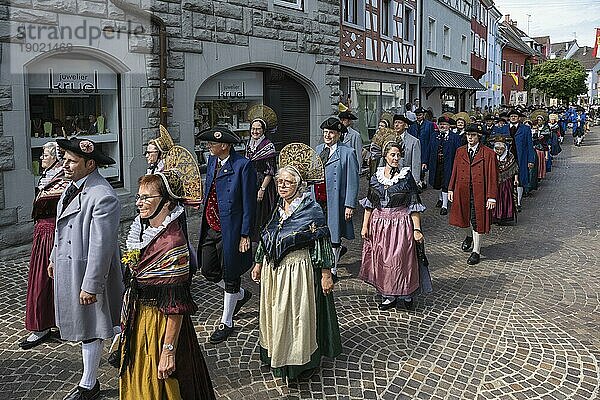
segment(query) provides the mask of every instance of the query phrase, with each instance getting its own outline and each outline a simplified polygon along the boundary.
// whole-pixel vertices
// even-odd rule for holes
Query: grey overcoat
[[[120,216],[120,204],[115,192],[108,182],[95,170],[87,178],[81,191],[62,212],[62,196],[58,204],[54,244],[50,259],[54,264],[54,289],[56,322],[62,338],[71,341],[82,341],[96,338],[107,339],[114,337],[113,327],[119,324],[122,299],[124,289],[118,241],[118,235]],[[90,305],[79,305],[80,290],[97,295],[97,302]]]
[[[352,219],[345,221],[345,208],[347,207],[355,209],[358,201],[359,177],[359,169],[355,151],[344,143],[338,142],[337,147],[325,165],[325,184],[327,196],[327,216],[328,226],[330,230],[332,243],[341,243],[341,238],[354,239],[354,231]],[[323,151],[324,144],[319,144],[316,149],[317,155]]]
[[[421,145],[419,139],[416,138],[408,133],[408,131],[405,131],[403,142],[405,147],[404,150],[405,154],[400,163],[400,167],[407,167],[411,168],[411,172],[416,183],[420,181],[420,176],[422,167],[421,158]]]

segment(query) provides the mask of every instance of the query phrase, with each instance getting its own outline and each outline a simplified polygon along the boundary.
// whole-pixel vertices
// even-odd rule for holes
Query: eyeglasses
[[[161,195],[153,195],[155,196],[142,195],[136,194],[135,198],[135,202],[141,201],[145,203],[149,203],[150,202],[149,200],[153,198],[158,198],[163,196]]]
[[[39,157],[42,159],[48,158],[52,158],[53,156],[49,154],[43,154]]]
[[[277,185],[283,187],[291,187],[296,185],[297,183],[294,181],[279,179],[277,181]]]
[[[158,153],[158,151],[147,151],[143,154],[147,155],[151,154]]]

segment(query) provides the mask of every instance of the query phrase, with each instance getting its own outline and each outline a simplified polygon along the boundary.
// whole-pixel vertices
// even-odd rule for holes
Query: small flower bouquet
[[[125,251],[121,259],[121,262],[126,265],[131,267],[132,266],[136,266],[139,261],[141,253],[139,249],[132,249],[134,250],[129,250]]]

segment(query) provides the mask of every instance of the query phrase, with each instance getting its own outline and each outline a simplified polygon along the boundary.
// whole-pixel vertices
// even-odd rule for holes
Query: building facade
[[[421,9],[420,2],[412,0],[342,0],[340,17],[341,33],[339,42],[340,50],[340,88],[342,95],[340,100],[348,105],[358,118],[354,126],[361,134],[364,143],[374,134],[381,115],[385,112],[392,113],[403,112],[406,102],[411,101],[418,97],[419,74],[421,62],[420,57],[420,19]]]
[[[0,38],[0,254],[31,240],[32,225],[30,216],[35,184],[39,175],[41,146],[46,142],[67,136],[89,137],[118,162],[114,167],[100,169],[116,189],[123,203],[123,218],[135,216],[133,195],[137,190],[137,178],[145,172],[144,143],[158,135],[159,122],[166,125],[174,139],[191,151],[202,152],[195,135],[204,128],[218,124],[225,125],[245,136],[249,127],[246,110],[254,104],[267,104],[275,110],[279,119],[278,129],[271,139],[280,147],[290,141],[301,141],[315,146],[320,139],[319,122],[332,113],[339,96],[339,3],[331,0],[282,0],[176,1],[142,0],[140,7],[118,0],[92,2],[85,0],[51,0],[43,2],[17,2],[0,6],[0,19],[3,25]],[[90,125],[93,118],[100,129],[92,135]]]
[[[502,47],[506,44],[499,31],[499,25],[502,14],[493,4],[487,11],[487,64],[486,72],[478,81],[487,89],[476,93],[476,106],[485,112],[497,109],[502,103]]]
[[[438,116],[444,112],[470,111],[474,98],[475,91],[484,89],[470,74],[471,70],[471,16],[472,12],[471,3],[466,1],[432,0],[423,2],[423,58],[424,76],[421,83],[421,104],[426,108],[431,108],[434,115]]]
[[[599,96],[600,92],[598,86],[599,82],[600,64],[600,59],[593,56],[593,47],[587,46],[581,46],[569,58],[580,62],[586,70],[587,76],[586,81],[587,93],[578,96],[578,104],[583,106],[600,104],[600,100]]]

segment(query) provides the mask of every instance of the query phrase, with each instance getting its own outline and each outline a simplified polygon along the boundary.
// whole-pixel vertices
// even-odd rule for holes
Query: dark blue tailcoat
[[[420,140],[421,150],[421,159],[423,163],[427,160],[428,155],[429,143],[437,134],[434,124],[428,120],[424,120],[420,126],[416,121],[408,127],[408,133]]]
[[[452,132],[449,132],[448,136],[443,144],[443,168],[444,170],[443,187],[447,187],[451,177],[456,150],[461,146],[462,137],[461,136]],[[437,168],[437,154],[440,141],[437,134],[432,136],[429,147],[428,157],[426,162],[429,170],[429,182],[432,186],[434,184]]]
[[[223,248],[223,280],[228,281],[237,279],[252,266],[252,253],[251,249],[243,253],[238,252],[241,236],[250,236],[254,228],[257,196],[257,188],[256,173],[251,161],[232,150],[229,158],[222,166],[216,178],[216,190],[222,234]],[[209,193],[215,176],[217,156],[210,156],[207,165],[207,172],[204,189],[204,208],[206,205]],[[200,238],[202,237],[203,231],[209,227],[203,217],[200,226]],[[201,242],[198,253],[200,266],[201,263]],[[204,216],[204,209],[201,214]]]
[[[519,179],[521,187],[527,187],[529,183],[529,174],[528,163],[535,163],[536,159],[536,154],[533,147],[532,133],[531,128],[519,122],[515,136],[515,141],[517,152],[516,156],[519,168]],[[510,124],[507,124],[499,129],[499,133],[503,135],[510,136]]]

